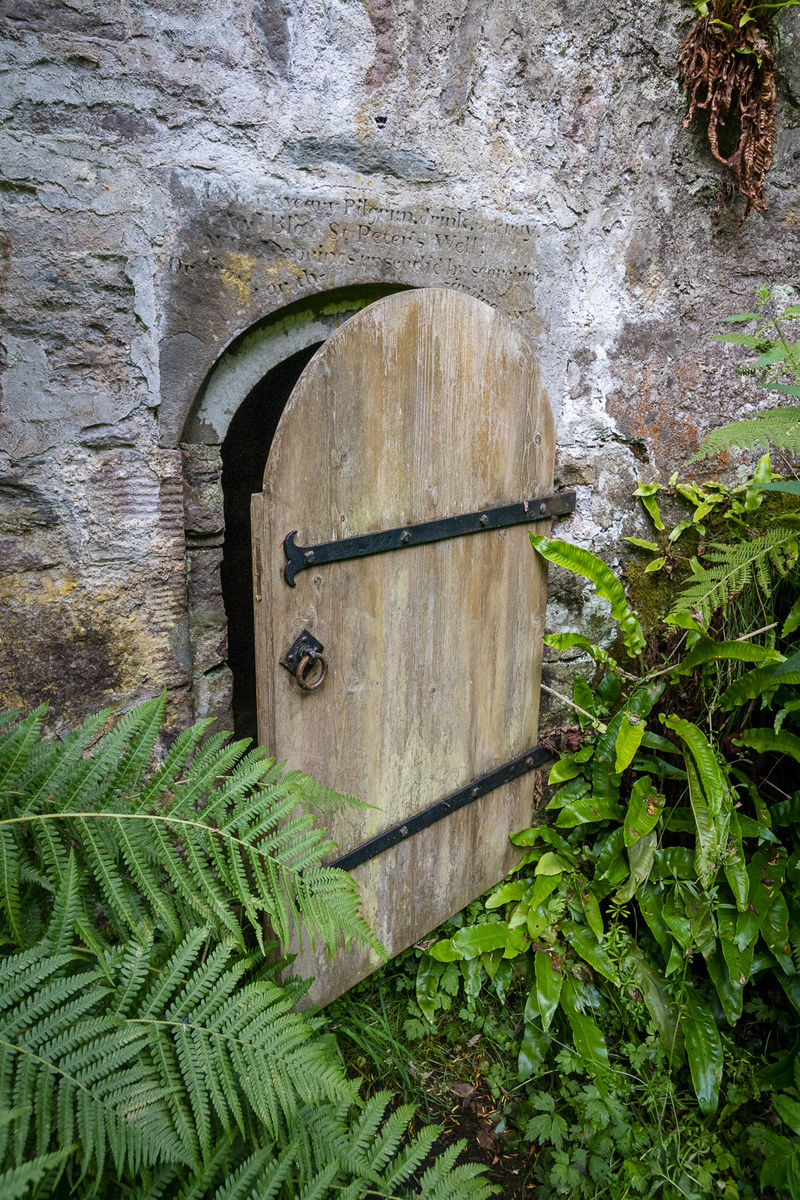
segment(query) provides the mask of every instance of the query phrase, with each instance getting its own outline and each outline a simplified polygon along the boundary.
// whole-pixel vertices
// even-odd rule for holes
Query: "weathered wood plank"
[[[262,498],[253,498],[254,548],[262,563],[261,600],[256,600],[260,738],[291,763],[377,807],[337,815],[331,829],[342,853],[519,753],[536,741],[545,585],[524,525],[304,571],[292,590],[283,580],[282,538],[294,528],[305,545],[443,517],[551,491],[554,448],[552,420],[532,353],[508,322],[489,307],[461,293],[432,289],[393,295],[364,310],[335,333],[306,368],[284,412],[270,452]],[[528,821],[532,784],[523,777],[356,869],[368,918],[391,953],[398,953],[503,876],[515,860],[507,833]],[[276,661],[305,626],[325,645],[329,677],[317,692],[305,693]],[[366,956],[353,955],[325,969],[312,995],[320,1003],[333,997],[377,965]],[[314,969],[305,954],[299,969]]]

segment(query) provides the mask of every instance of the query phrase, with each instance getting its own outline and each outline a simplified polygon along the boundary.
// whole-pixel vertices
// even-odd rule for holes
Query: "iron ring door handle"
[[[328,667],[324,658],[318,654],[308,653],[301,658],[296,670],[295,677],[300,688],[306,691],[313,691],[320,687],[327,677]],[[318,675],[314,679],[314,671],[317,664],[320,668]]]
[[[299,687],[306,692],[318,689],[324,682],[328,673],[328,664],[321,654],[325,647],[305,628],[300,635],[280,659],[280,664],[293,675]]]

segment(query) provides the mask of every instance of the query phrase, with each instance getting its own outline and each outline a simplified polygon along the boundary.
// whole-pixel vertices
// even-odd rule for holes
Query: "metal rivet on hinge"
[[[479,794],[479,790],[477,787],[473,787],[470,792],[470,796],[475,799]]]
[[[542,516],[543,515],[547,512],[547,507],[546,503],[541,503],[539,506],[539,512]]]
[[[400,536],[400,540],[402,544],[407,545],[411,540],[412,536],[409,530],[404,530]]]
[[[479,523],[483,528],[487,527],[489,523],[489,519],[488,515],[484,514],[480,518]]]
[[[534,759],[531,755],[525,758],[525,765],[530,768],[534,766]]]
[[[314,559],[314,551],[311,549],[305,551],[304,556],[306,560],[311,561]]]

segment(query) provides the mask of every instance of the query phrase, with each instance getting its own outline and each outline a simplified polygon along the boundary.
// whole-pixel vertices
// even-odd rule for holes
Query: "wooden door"
[[[309,568],[287,585],[283,541],[291,530],[305,547],[548,495],[552,489],[554,444],[551,413],[532,353],[508,320],[482,302],[452,290],[426,289],[395,294],[366,308],[343,325],[308,363],[287,404],[270,450],[262,494],[253,498],[259,736],[280,758],[375,807],[343,811],[329,825],[343,855],[525,751],[536,742],[546,578],[529,543],[528,530],[549,533],[549,521],[525,523]],[[530,822],[532,775],[506,784],[355,868],[366,917],[391,955],[398,953],[499,880],[517,860],[508,833]],[[323,967],[305,950],[296,965],[299,974],[318,975],[311,997],[324,1004],[379,965],[368,953],[355,952]],[[304,628],[323,644],[329,675],[318,690],[304,691],[278,661]]]

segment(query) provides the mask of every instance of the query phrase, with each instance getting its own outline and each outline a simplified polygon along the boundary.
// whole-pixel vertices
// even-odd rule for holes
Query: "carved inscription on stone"
[[[223,208],[213,200],[196,212],[171,260],[173,276],[215,275],[227,299],[241,309],[256,301],[274,308],[276,299],[290,302],[296,295],[355,282],[386,282],[460,287],[495,304],[509,296],[508,312],[521,318],[532,311],[531,290],[538,278],[535,225],[491,218],[449,207],[403,207],[364,196],[343,199],[312,195],[278,197],[267,205],[238,202]]]
[[[236,197],[211,191],[191,197],[183,225],[168,254],[163,282],[165,317],[160,351],[161,419],[164,444],[174,444],[203,382],[224,348],[255,323],[291,303],[338,289],[375,285],[452,288],[468,292],[526,324],[536,317],[535,288],[542,275],[534,223],[488,216],[447,205],[407,206],[368,196],[335,196],[319,193],[286,195],[269,198]]]

